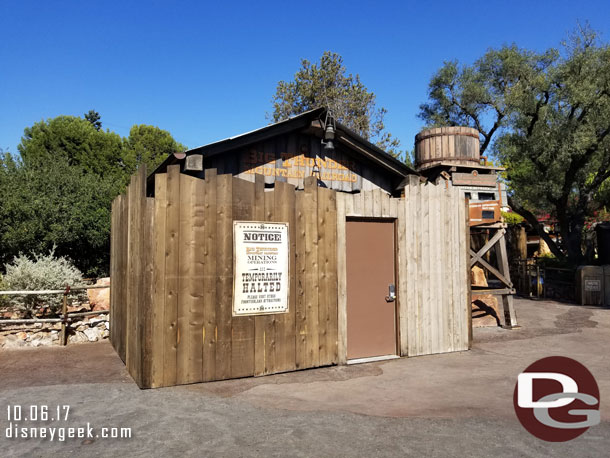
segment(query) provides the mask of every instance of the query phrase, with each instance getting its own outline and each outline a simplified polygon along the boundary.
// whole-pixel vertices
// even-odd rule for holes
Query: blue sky
[[[38,121],[64,114],[80,116],[91,108],[101,113],[103,126],[126,137],[132,124],[151,124],[169,130],[175,138],[191,148],[263,126],[278,81],[291,79],[300,65],[300,59],[317,60],[326,49],[341,54],[349,72],[359,74],[363,83],[377,95],[378,105],[387,108],[386,127],[409,149],[422,123],[416,116],[419,104],[426,100],[428,80],[446,59],[470,63],[490,48],[512,43],[538,51],[557,45],[581,20],[601,32],[603,41],[610,41],[610,1],[526,1],[436,2],[412,1],[238,2],[129,1],[111,2],[0,0],[0,147],[15,153],[24,128]]]

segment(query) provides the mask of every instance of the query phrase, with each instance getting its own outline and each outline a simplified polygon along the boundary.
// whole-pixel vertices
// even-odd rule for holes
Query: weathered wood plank
[[[127,333],[127,366],[128,370],[138,385],[141,386],[140,356],[138,322],[138,311],[140,299],[140,257],[141,215],[140,195],[139,191],[140,187],[140,176],[138,172],[132,178],[129,188],[129,255],[128,259],[129,265],[129,272],[128,277],[129,285],[128,289],[129,297],[127,305],[127,320],[128,324]]]
[[[337,260],[338,320],[338,349],[337,360],[339,364],[347,364],[347,284],[346,245],[346,218],[348,203],[350,208],[353,208],[353,198],[351,194],[337,193],[337,241],[336,245],[337,255]]]
[[[451,203],[451,196],[446,183],[442,181],[439,185],[441,189],[440,236],[440,273],[439,284],[441,296],[441,308],[442,312],[441,316],[442,324],[441,334],[442,348],[442,352],[453,351],[453,339],[451,325],[453,314],[453,304],[451,278],[451,253],[452,249],[451,240],[451,212],[449,207]]]
[[[143,203],[142,232],[142,280],[143,288],[139,313],[141,322],[139,327],[140,331],[140,344],[142,380],[142,387],[147,388],[152,387],[153,348],[153,306],[154,272],[153,262],[154,252],[154,199],[143,196]],[[144,182],[145,184],[146,175],[144,175]]]
[[[155,179],[155,186],[154,209],[155,214],[153,267],[154,271],[154,284],[152,314],[153,329],[152,352],[151,381],[152,388],[163,386],[163,380],[164,364],[163,360],[164,352],[164,315],[166,294],[165,289],[166,235],[167,209],[167,174],[156,174]]]
[[[266,353],[265,355],[266,325],[266,319],[262,316],[254,316],[255,337],[254,354],[254,375],[265,375]],[[264,176],[256,174],[255,178],[254,205],[252,219],[255,221],[265,221],[265,185]]]
[[[425,234],[428,230],[428,206],[424,204],[424,200],[423,196],[425,189],[425,185],[419,185],[414,188],[415,193],[417,222],[415,227],[417,268],[416,271],[417,299],[417,307],[415,311],[417,323],[417,347],[416,354],[421,355],[428,351],[425,347],[429,332],[425,322],[426,316],[426,311],[425,307],[429,304],[429,298],[426,297],[426,290],[429,286],[426,276],[426,272],[429,272],[429,261],[426,266],[426,260],[429,260],[429,254],[424,243],[426,239]]]
[[[204,315],[204,266],[203,262],[205,250],[205,196],[204,181],[198,178],[191,178],[190,198],[191,202],[190,217],[192,221],[189,225],[191,229],[191,234],[188,239],[192,241],[191,253],[189,257],[190,266],[187,285],[189,298],[188,303],[189,307],[188,336],[188,349],[187,378],[189,383],[203,381],[203,337]],[[186,244],[182,243],[182,247],[186,247]]]
[[[116,305],[116,298],[115,300],[116,290],[112,281],[118,279],[118,274],[116,270],[117,256],[117,239],[118,235],[117,220],[118,216],[117,205],[120,199],[119,195],[112,201],[111,208],[111,223],[110,246],[110,312],[109,316],[110,332],[109,340],[116,351],[116,342],[114,332],[114,321],[115,317],[114,313]]]
[[[172,386],[177,384],[177,352],[179,335],[177,322],[178,318],[179,261],[180,209],[180,165],[168,166],[167,182],[165,260],[165,298],[164,327],[163,337],[164,341],[164,357],[163,386]]]
[[[415,213],[416,207],[414,187],[408,182],[404,190],[404,199],[405,227],[404,242],[406,257],[406,268],[405,276],[406,288],[405,319],[407,323],[407,336],[408,348],[406,356],[412,356],[416,355],[417,341],[417,333],[418,329],[416,320],[417,300],[416,265],[417,261],[416,256],[416,241],[413,228],[417,223]]]
[[[194,218],[193,211],[194,205],[195,179],[187,175],[179,174],[180,186],[179,204],[178,265],[178,290],[177,313],[177,345],[176,382],[180,384],[193,383],[190,372],[192,369],[191,360],[197,356],[192,353],[193,339],[200,336],[195,336],[190,324],[191,318],[192,300],[191,279],[194,275],[194,267],[195,263],[194,254]]]
[[[129,204],[128,199],[128,195],[124,195],[121,200],[121,253],[119,270],[120,282],[120,296],[118,300],[121,305],[119,309],[119,319],[121,323],[118,335],[120,340],[119,351],[119,355],[125,364],[126,362],[127,324],[127,305],[128,285],[127,281],[128,273],[128,231],[129,227],[128,208]]]
[[[258,316],[257,319],[259,319],[264,330],[264,374],[270,374],[276,372],[276,353],[277,331],[277,314],[269,314],[271,315]],[[275,191],[274,191],[264,193],[264,221],[271,222],[275,221]]]
[[[231,378],[232,345],[232,312],[233,262],[233,242],[232,193],[232,175],[218,175],[217,180],[217,252],[216,261],[217,265],[216,308],[217,332],[216,361],[216,380]]]
[[[295,215],[295,190],[294,186],[284,183],[276,183],[275,196],[275,202],[276,214],[278,221],[287,222],[289,226],[289,269],[290,279],[288,296],[289,304],[287,313],[277,314],[277,339],[275,361],[275,368],[276,372],[288,371],[296,369],[296,348],[295,344],[296,334],[295,322],[296,314],[295,308],[296,298],[296,238]]]
[[[328,197],[328,202],[326,207],[327,217],[327,225],[326,229],[327,241],[325,248],[327,255],[327,259],[325,268],[327,285],[327,292],[324,297],[327,302],[328,313],[326,339],[327,355],[329,359],[325,360],[327,364],[336,364],[338,355],[338,274],[337,265],[338,261],[336,248],[337,242],[337,193],[330,190]]]
[[[125,325],[126,329],[125,334],[125,351],[126,357],[125,362],[128,372],[133,376],[133,350],[135,346],[135,332],[135,328],[133,306],[135,302],[134,277],[134,242],[135,230],[134,226],[135,218],[134,214],[135,202],[136,177],[135,175],[130,178],[130,183],[127,188],[127,199],[128,203],[127,208],[127,256],[126,279],[126,295],[125,318]]]
[[[399,200],[397,210],[396,233],[397,249],[397,295],[399,323],[400,356],[408,356],[408,338],[409,332],[408,328],[409,320],[407,304],[408,298],[407,284],[408,272],[408,262],[406,246],[406,223],[406,201],[403,199],[391,199],[394,201]]]
[[[304,208],[305,236],[305,300],[306,322],[306,347],[304,367],[317,367],[320,363],[318,326],[319,292],[318,240],[318,187],[316,177],[307,177],[305,180],[305,200],[303,204]]]
[[[252,376],[255,372],[255,321],[254,317],[248,316],[236,316],[232,318],[232,353],[231,374],[233,378]],[[248,221],[252,220],[255,195],[255,184],[234,177],[232,181],[233,187],[233,221]]]
[[[205,176],[204,216],[205,232],[204,251],[203,255],[204,263],[204,277],[203,281],[204,295],[203,355],[202,360],[202,381],[216,380],[216,356],[217,338],[216,315],[216,289],[217,281],[216,277],[217,267],[217,224],[216,220],[217,214],[217,174],[216,169],[206,169]]]
[[[456,294],[456,304],[455,309],[463,311],[460,315],[456,317],[460,331],[460,335],[459,350],[463,350],[468,348],[468,336],[470,328],[471,309],[470,296],[468,292],[470,289],[470,277],[471,273],[469,264],[470,256],[469,252],[470,246],[470,238],[468,220],[469,214],[467,201],[464,194],[457,189],[454,190],[457,197],[457,203],[456,207],[464,207],[464,213],[456,212],[456,224],[458,228],[457,239],[462,241],[463,249],[458,251],[458,257],[455,261],[459,263],[456,268],[460,273],[457,276],[459,288]],[[466,268],[463,267],[466,262]]]
[[[295,260],[296,265],[295,276],[296,276],[295,303],[296,335],[296,347],[295,351],[296,355],[295,365],[297,369],[307,368],[307,346],[308,342],[307,329],[308,324],[307,319],[307,310],[305,298],[306,278],[306,249],[305,245],[306,231],[305,218],[306,220],[306,198],[304,192],[297,192],[295,198],[296,259]]]
[[[337,258],[336,249],[336,193],[331,190],[318,188],[318,261],[319,283],[318,312],[318,333],[320,366],[336,363],[337,327],[337,285],[336,262]]]

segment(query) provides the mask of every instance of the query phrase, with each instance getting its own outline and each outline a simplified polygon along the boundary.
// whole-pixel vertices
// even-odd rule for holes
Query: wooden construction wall
[[[274,373],[337,363],[337,221],[335,192],[319,187],[314,177],[304,179],[304,191],[297,192],[293,186],[285,182],[276,182],[274,190],[265,192],[264,177],[259,175],[251,182],[227,175],[217,175],[214,169],[206,170],[205,180],[180,173],[179,166],[169,166],[168,173],[155,175],[155,198],[145,198],[145,171],[141,170],[133,179],[126,193],[113,201],[111,248],[111,342],[141,388],[166,386]],[[233,273],[233,220],[289,222],[291,279],[288,314],[232,317]]]
[[[112,284],[111,289],[110,337],[112,344],[139,386],[147,386],[149,370],[141,369],[150,367],[150,356],[147,350],[152,336],[152,321],[151,312],[153,279],[153,241],[155,204],[154,199],[145,197],[146,170],[142,169],[132,177],[126,193],[117,197],[112,204],[111,259],[110,271]]]
[[[398,329],[401,356],[414,356],[456,351],[467,350],[470,344],[470,298],[468,213],[464,196],[458,189],[430,183],[420,184],[418,177],[413,176],[405,190],[404,198],[394,199],[380,189],[356,194],[337,193],[337,232],[339,330],[338,354],[340,363],[345,363],[347,356],[347,311],[346,244],[345,223],[347,218],[387,218],[396,220]]]

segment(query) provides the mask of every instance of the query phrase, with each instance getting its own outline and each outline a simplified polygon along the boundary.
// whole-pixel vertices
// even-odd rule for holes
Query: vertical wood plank
[[[328,302],[328,312],[329,316],[327,334],[327,341],[326,345],[328,349],[329,364],[336,364],[338,357],[338,261],[336,248],[337,242],[337,192],[331,190],[327,210],[327,244],[326,249],[328,253],[327,270],[327,278],[328,286],[326,298]]]
[[[169,386],[177,385],[177,366],[178,330],[177,322],[178,316],[179,259],[180,205],[180,165],[168,166],[167,181],[165,258],[165,298],[164,327],[163,337],[164,341],[164,357],[163,386]]]
[[[216,380],[231,378],[232,346],[231,348],[232,315],[233,256],[232,180],[232,175],[218,175],[217,180],[217,245],[216,268],[217,272],[216,301],[217,336],[216,353]]]
[[[277,323],[277,314],[271,314],[258,317],[264,330],[264,374],[275,373],[276,361]],[[270,222],[275,221],[275,204],[274,199],[276,191],[264,192],[264,221]]]
[[[327,365],[336,363],[337,343],[337,263],[336,238],[337,228],[336,192],[332,190],[319,188],[318,193],[318,258],[319,280],[318,313],[318,332],[320,365]]]
[[[154,324],[153,320],[154,270],[153,264],[154,252],[154,199],[145,197],[144,193],[143,199],[142,236],[142,280],[143,288],[139,313],[141,322],[139,327],[140,331],[140,338],[141,368],[142,374],[141,379],[143,388],[152,388],[153,352],[153,328]],[[144,175],[144,187],[145,185],[146,175]]]
[[[116,338],[114,332],[115,322],[115,312],[117,305],[115,295],[116,297],[116,289],[113,282],[118,279],[118,274],[116,270],[117,258],[117,251],[118,223],[117,225],[118,214],[117,207],[120,200],[120,194],[112,201],[111,208],[111,223],[110,246],[110,312],[109,316],[110,332],[110,341],[113,347],[116,351]]]
[[[157,174],[155,177],[155,187],[154,210],[155,214],[153,267],[154,269],[154,285],[152,315],[153,327],[151,381],[152,387],[158,387],[163,386],[163,380],[164,364],[163,360],[164,352],[164,319],[165,301],[166,297],[165,290],[166,235],[167,209],[167,174]]]
[[[231,376],[235,378],[255,375],[255,318],[251,316],[237,316],[232,318],[232,351]],[[236,178],[232,178],[233,192],[233,221],[248,221],[252,220],[254,202],[255,184]]]
[[[442,296],[441,306],[442,310],[442,332],[441,330],[443,352],[453,351],[452,323],[453,313],[453,304],[451,278],[451,253],[452,249],[451,240],[451,234],[452,222],[450,217],[451,211],[450,207],[451,201],[450,191],[442,181],[439,186],[441,189],[441,209],[440,222],[442,229],[440,244],[441,257],[440,272],[440,285]]]
[[[179,178],[180,193],[178,202],[179,206],[178,283],[177,318],[177,342],[176,383],[180,384],[193,383],[190,372],[191,368],[191,360],[197,356],[192,353],[192,344],[194,333],[191,327],[191,313],[192,303],[191,279],[194,275],[194,217],[193,212],[194,204],[195,178],[180,173]]]
[[[418,284],[417,269],[419,260],[417,258],[417,241],[416,237],[417,221],[421,216],[416,214],[417,208],[416,195],[414,186],[410,180],[405,189],[405,217],[406,221],[405,226],[405,242],[407,262],[407,305],[407,322],[408,356],[413,356],[417,355],[417,345],[419,332],[418,323],[417,306],[418,296],[417,292],[420,286]]]
[[[396,228],[397,234],[396,238],[397,242],[397,258],[398,262],[397,277],[397,290],[399,330],[400,344],[400,356],[408,356],[408,340],[409,332],[408,328],[409,322],[407,303],[408,299],[407,283],[408,271],[408,263],[406,247],[406,207],[405,200],[393,199],[394,201],[399,200],[397,211],[397,217]]]
[[[353,216],[354,212],[354,199],[355,195],[351,194],[346,194],[342,193],[343,200],[344,204],[346,218],[348,216]]]
[[[192,275],[189,279],[189,292],[190,296],[189,307],[189,355],[188,378],[190,382],[199,382],[203,380],[203,340],[204,318],[204,278],[205,228],[205,194],[204,181],[199,178],[193,178],[191,219],[192,217],[193,260]]]
[[[119,310],[120,331],[118,334],[120,341],[120,347],[119,354],[122,360],[126,363],[127,321],[127,304],[128,286],[127,282],[128,278],[128,232],[129,228],[128,207],[129,205],[127,193],[121,200],[121,253],[119,271],[119,275],[121,279],[120,284],[120,292],[119,303],[121,304]]]
[[[430,266],[425,260],[429,261],[428,254],[425,243],[426,239],[425,235],[428,229],[427,225],[428,221],[428,206],[423,204],[424,199],[423,195],[426,190],[426,186],[422,185],[414,186],[416,207],[415,212],[417,216],[414,234],[416,245],[415,259],[418,261],[416,273],[417,297],[415,313],[417,324],[417,330],[416,334],[417,338],[417,346],[416,355],[426,354],[424,348],[428,334],[424,316],[426,301],[426,290],[429,286],[426,276],[426,272],[429,272]]]
[[[368,217],[375,216],[374,213],[374,203],[373,192],[372,190],[361,193],[363,194],[363,207],[362,211],[364,216]]]
[[[289,235],[289,296],[288,313],[278,314],[277,317],[278,324],[277,329],[277,340],[275,360],[277,372],[294,370],[296,367],[296,348],[295,344],[296,334],[295,322],[296,314],[295,308],[296,298],[296,238],[295,215],[295,190],[294,186],[281,182],[276,184],[275,194],[275,200],[276,214],[279,221],[288,223]]]
[[[460,221],[464,221],[463,228],[465,245],[465,249],[461,250],[462,258],[462,264],[465,268],[463,287],[463,293],[460,299],[462,306],[461,308],[466,316],[466,319],[460,316],[460,323],[467,328],[462,335],[467,344],[462,345],[464,350],[472,348],[472,318],[471,307],[472,297],[470,275],[470,240],[471,242],[469,219],[469,200],[462,197],[464,204],[459,206],[462,210]]]
[[[133,310],[136,298],[135,299],[134,279],[135,275],[134,270],[134,261],[135,215],[134,217],[135,201],[136,178],[135,175],[130,178],[130,183],[127,189],[127,198],[128,202],[127,211],[127,257],[126,280],[126,292],[125,323],[126,331],[125,348],[126,358],[125,363],[128,371],[133,377],[133,369],[134,361],[133,353],[135,346],[135,324],[134,319],[135,314]]]
[[[203,282],[204,294],[204,315],[203,338],[202,377],[204,381],[216,380],[216,349],[217,345],[216,308],[216,289],[217,281],[216,277],[217,267],[217,202],[217,174],[216,169],[206,169],[205,173],[204,220],[205,228],[204,255],[204,278]]]
[[[306,215],[306,197],[304,192],[298,192],[295,199],[296,217],[296,279],[296,302],[295,306],[296,316],[296,368],[301,369],[307,367],[307,345],[308,341],[307,332],[307,308],[305,299],[306,277],[306,248],[305,244],[306,234],[306,227],[305,223]]]
[[[318,194],[317,177],[307,177],[304,182],[305,186],[304,216],[305,224],[305,302],[306,324],[306,347],[304,367],[315,367],[319,366],[319,337],[318,333],[319,283],[318,248]]]
[[[363,212],[363,197],[364,193],[360,191],[360,193],[355,194],[351,197],[353,197],[352,204],[352,215],[350,216],[362,216]]]
[[[255,351],[254,362],[254,375],[263,375],[265,371],[266,355],[265,351],[266,341],[266,322],[265,317],[259,316],[254,317],[255,338],[254,353]],[[265,221],[265,185],[264,176],[256,174],[255,179],[253,221]]]
[[[347,288],[346,243],[346,223],[347,203],[353,203],[353,198],[351,194],[337,193],[337,200],[337,265],[338,312],[338,351],[337,360],[339,364],[347,364]]]
[[[382,201],[381,216],[386,217],[396,217],[396,214],[392,214],[391,211],[391,202],[396,200],[395,199],[391,199],[389,195],[385,192],[382,192]]]
[[[380,188],[376,188],[372,191],[373,197],[373,210],[372,208],[373,213],[372,216],[377,217],[381,217],[382,215],[382,191]]]

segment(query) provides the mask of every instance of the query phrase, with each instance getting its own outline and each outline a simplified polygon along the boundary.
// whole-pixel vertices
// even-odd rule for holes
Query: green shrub
[[[0,307],[6,307],[8,304],[8,300],[7,296],[1,296],[0,294]],[[0,291],[4,290],[8,290],[7,286],[3,278],[2,274],[0,274]]]
[[[6,273],[4,277],[5,289],[12,290],[53,290],[64,289],[66,285],[79,286],[83,284],[83,275],[66,257],[55,257],[53,248],[47,255],[34,254],[33,259],[21,254],[15,257],[12,263],[5,264]],[[64,297],[60,294],[46,295],[10,296],[10,305],[23,312],[25,316],[33,316],[36,310],[42,307],[48,307],[52,313],[59,313]],[[79,300],[84,298],[84,294],[80,294]],[[75,294],[69,297],[75,298]]]
[[[520,215],[516,213],[512,212],[501,212],[502,217],[503,217],[506,224],[511,225],[515,225],[519,224],[524,221],[524,218]]]

